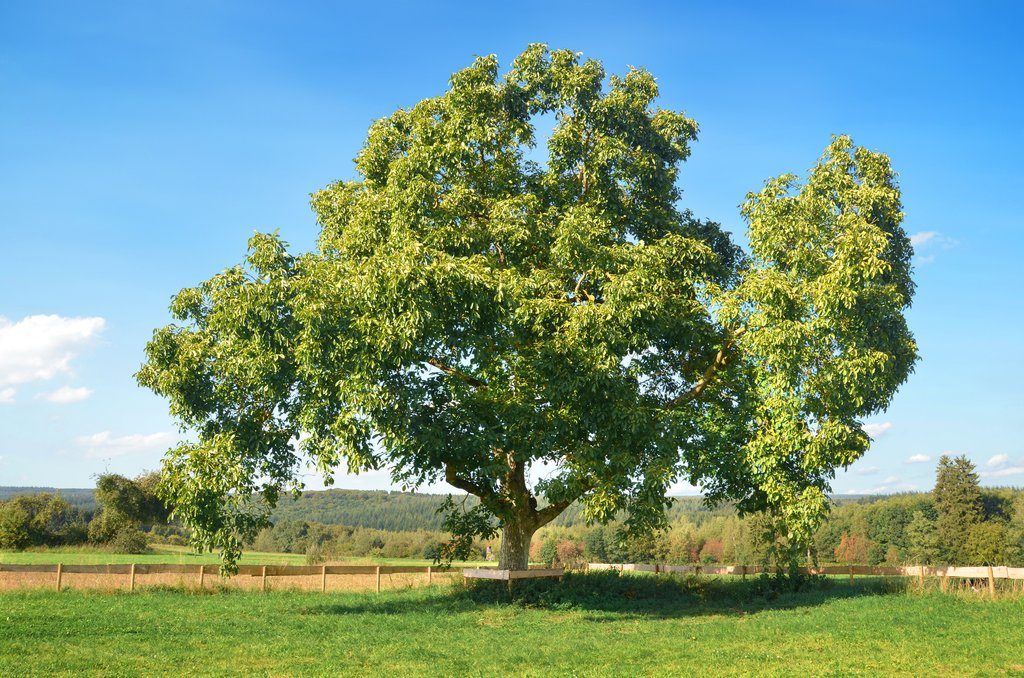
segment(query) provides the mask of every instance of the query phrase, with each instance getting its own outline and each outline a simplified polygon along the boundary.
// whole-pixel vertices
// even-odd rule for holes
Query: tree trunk
[[[532,537],[537,528],[532,520],[507,521],[502,528],[502,539],[499,551],[498,568],[512,570],[527,570],[529,565],[529,554]]]

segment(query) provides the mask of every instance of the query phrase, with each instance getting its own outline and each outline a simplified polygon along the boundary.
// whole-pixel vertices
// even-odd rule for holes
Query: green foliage
[[[967,547],[967,542],[972,531],[983,519],[983,505],[978,476],[973,463],[964,455],[952,458],[944,454],[939,461],[936,484],[933,494],[937,518],[939,536],[944,548],[947,561],[952,564],[970,564],[970,554]]]
[[[51,546],[78,543],[84,539],[85,531],[85,513],[79,509],[71,506],[58,495],[43,494],[18,495],[6,501],[0,502],[0,548],[23,549],[32,546]]]
[[[95,544],[103,544],[121,553],[143,553],[148,549],[149,537],[141,528],[145,525],[151,526],[165,524],[169,518],[169,510],[157,494],[159,473],[144,473],[133,480],[117,474],[106,473],[98,475],[95,496],[99,508],[88,525],[88,539]]]
[[[1005,565],[1011,555],[1007,545],[1005,525],[1000,522],[988,521],[978,523],[972,526],[964,547],[964,554],[965,562],[981,565]]]
[[[931,565],[940,562],[942,555],[942,547],[937,526],[935,521],[927,517],[923,511],[916,511],[905,530],[907,546],[906,555],[908,562],[915,564]]]
[[[526,539],[576,501],[587,519],[600,522],[619,517],[635,533],[665,526],[666,488],[681,478],[705,485],[712,501],[736,501],[743,512],[771,510],[792,546],[806,541],[827,510],[826,493],[835,468],[852,462],[868,448],[861,419],[885,408],[917,359],[902,313],[911,300],[910,244],[902,228],[899,193],[888,159],[837,136],[801,187],[790,174],[771,181],[744,205],[752,247],[748,258],[720,226],[679,209],[678,173],[698,129],[683,113],[658,108],[656,79],[642,69],[608,77],[599,62],[533,44],[502,74],[495,56],[483,57],[451,77],[449,91],[374,122],[356,159],[357,179],[333,184],[312,196],[321,231],[316,251],[293,256],[275,234],[253,236],[247,261],[177,295],[170,306],[177,323],[154,332],[138,382],[170,400],[171,413],[198,437],[166,455],[161,491],[201,548],[220,549],[229,567],[284,494],[302,489],[298,473],[309,459],[329,483],[339,465],[355,472],[388,467],[395,481],[411,487],[440,479],[479,498],[482,512]],[[493,522],[465,513],[449,525],[457,530],[492,529]],[[528,486],[528,469],[542,463],[555,474]],[[555,120],[549,138],[539,138],[536,122]],[[472,535],[452,535],[456,547]]]
[[[94,495],[94,489],[88,488],[62,488],[19,486],[0,486],[0,501],[5,501],[20,495],[43,494],[58,495],[72,507],[87,513],[93,512],[97,507]]]
[[[1012,513],[1006,529],[1006,539],[1008,552],[1012,560],[1016,562],[1024,563],[1024,491],[1016,495],[1012,501]]]
[[[111,473],[104,473],[97,477],[95,497],[100,508],[104,511],[117,513],[134,522],[145,525],[166,523],[169,516],[169,509],[157,495],[159,473],[144,473],[133,479]]]
[[[29,528],[31,518],[26,510],[14,502],[9,501],[0,503],[0,548],[22,550],[31,544],[31,538]]]
[[[149,542],[147,535],[132,524],[123,524],[116,532],[113,536],[107,543],[110,548],[118,553],[135,554],[139,554],[144,553],[148,550]]]

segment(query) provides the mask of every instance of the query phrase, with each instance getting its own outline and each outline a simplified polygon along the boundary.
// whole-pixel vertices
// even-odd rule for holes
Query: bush
[[[441,557],[442,542],[435,540],[427,542],[423,549],[422,554],[423,558],[428,560],[439,561]]]
[[[25,548],[31,544],[29,527],[30,517],[27,511],[12,502],[2,502],[0,506],[0,549],[11,549],[20,550]]]
[[[31,546],[52,546],[81,543],[84,539],[85,529],[84,513],[80,509],[73,507],[58,496],[43,493],[32,495],[19,495],[5,502],[0,502],[0,548],[22,549]]]
[[[147,535],[132,524],[127,524],[120,527],[114,536],[108,543],[111,548],[120,553],[136,554],[145,553],[148,549],[148,539]]]
[[[989,521],[979,523],[973,526],[969,532],[964,551],[968,561],[978,565],[1004,565],[1008,559],[1008,552],[1004,525],[1000,522]]]
[[[568,539],[560,540],[556,545],[556,558],[558,563],[566,568],[578,568],[582,567],[584,560],[584,552],[582,544]]]
[[[308,547],[306,553],[306,563],[310,565],[322,564],[327,560],[326,555],[320,544],[313,544]]]

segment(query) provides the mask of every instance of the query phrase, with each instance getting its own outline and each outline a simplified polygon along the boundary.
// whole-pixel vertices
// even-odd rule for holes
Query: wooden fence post
[[[267,575],[266,571],[267,569],[265,564],[262,568],[261,576],[262,578],[261,583],[261,587],[262,591],[266,592],[267,582]]]
[[[57,576],[56,581],[56,589],[58,592],[61,590],[62,580],[62,564],[58,562],[56,572]]]
[[[376,592],[379,593],[381,592],[381,569],[379,565],[376,568]]]
[[[322,565],[321,578],[322,576],[321,588],[322,592],[326,592],[327,582],[327,576],[326,565]]]
[[[850,585],[853,586],[854,584],[854,565],[851,564],[849,570],[849,577]]]
[[[130,567],[130,591],[134,593],[135,587],[136,566],[133,562]]]
[[[199,588],[202,589],[204,588],[204,582],[205,566],[201,564],[199,567]]]
[[[942,592],[948,592],[948,565],[943,568],[943,571],[941,581],[941,588]]]
[[[990,564],[988,567],[988,583],[990,596],[993,600],[996,596],[994,575],[993,568]]]
[[[432,566],[427,565],[427,579],[428,585],[432,585]]]
[[[745,580],[747,575],[747,567],[746,565],[742,565],[742,579]]]
[[[925,584],[925,572],[924,574],[925,566],[920,564],[919,569],[919,589],[923,592]]]

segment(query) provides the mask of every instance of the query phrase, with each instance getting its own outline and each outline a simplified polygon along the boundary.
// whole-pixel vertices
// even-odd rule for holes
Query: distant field
[[[219,562],[217,555],[212,553],[196,554],[186,547],[169,545],[154,545],[150,554],[125,554],[87,548],[42,549],[25,551],[0,551],[0,563],[19,564],[125,564],[135,563],[214,564]],[[306,564],[306,557],[301,554],[294,554],[244,551],[240,564],[278,565],[287,564]],[[425,559],[365,558],[346,558],[333,560],[329,562],[422,565],[432,565],[433,561]],[[484,560],[473,563],[459,563],[459,565],[484,565]]]
[[[428,675],[572,675],[1003,675],[1024,672],[1024,602],[1019,598],[993,601],[952,595],[896,593],[880,595],[870,587],[834,587],[770,599],[745,596],[746,584],[735,582],[679,600],[646,599],[621,589],[613,594],[590,591],[555,604],[527,606],[476,602],[463,590],[445,586],[371,594],[143,592],[139,593],[23,592],[0,594],[0,675],[106,672],[127,675],[233,674]]]

